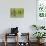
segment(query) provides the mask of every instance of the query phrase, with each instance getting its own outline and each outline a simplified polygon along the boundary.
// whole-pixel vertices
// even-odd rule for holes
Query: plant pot
[[[40,43],[40,39],[37,39],[37,43]]]
[[[40,44],[43,43],[45,39],[39,39],[36,41]]]
[[[40,46],[40,39],[37,39],[37,46]]]

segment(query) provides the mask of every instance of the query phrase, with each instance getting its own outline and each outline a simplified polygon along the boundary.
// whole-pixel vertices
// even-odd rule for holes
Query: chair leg
[[[16,41],[16,45],[14,46],[18,46],[18,35],[17,33]]]
[[[17,46],[18,46],[18,33],[17,35]]]
[[[7,46],[7,42],[5,40],[5,46]]]
[[[5,41],[5,46],[7,46],[7,34],[5,34],[5,40],[4,43]]]

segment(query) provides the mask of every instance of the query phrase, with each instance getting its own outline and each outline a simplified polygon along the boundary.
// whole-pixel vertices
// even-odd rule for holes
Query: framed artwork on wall
[[[46,0],[37,0],[37,14],[40,18],[43,17],[43,18],[46,17]]]
[[[10,17],[24,17],[24,8],[10,8]]]
[[[36,24],[38,25],[45,26],[46,24],[46,0],[37,0],[36,9],[37,9],[36,18]]]

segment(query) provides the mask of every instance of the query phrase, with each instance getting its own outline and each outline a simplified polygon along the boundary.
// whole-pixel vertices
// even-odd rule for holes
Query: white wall
[[[19,26],[17,27],[19,27],[19,31],[22,32],[30,32],[31,35],[32,31],[30,27],[32,24],[36,24],[36,0],[0,0],[0,34],[4,33],[6,30],[6,33],[8,28]],[[10,18],[10,8],[18,8],[16,7],[20,7],[24,8],[24,18]]]

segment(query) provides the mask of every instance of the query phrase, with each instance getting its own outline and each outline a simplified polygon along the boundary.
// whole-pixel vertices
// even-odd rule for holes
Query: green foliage
[[[35,26],[36,30],[38,30],[38,27],[36,25],[32,25],[33,29]]]
[[[45,32],[35,32],[33,35],[38,39],[42,39],[45,35],[46,37],[45,33],[46,34]]]
[[[36,30],[42,29],[45,29],[45,26],[39,26],[39,27],[36,25],[32,25],[34,29],[35,26]]]
[[[46,26],[41,26],[40,29],[44,29],[45,27]]]

